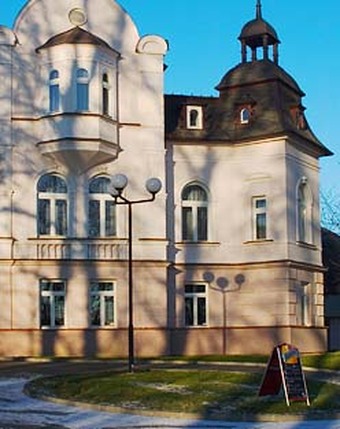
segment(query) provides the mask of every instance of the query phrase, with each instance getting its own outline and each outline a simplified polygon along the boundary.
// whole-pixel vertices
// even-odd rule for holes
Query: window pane
[[[113,296],[105,296],[105,325],[113,325],[114,323],[114,300]]]
[[[199,114],[197,110],[194,109],[190,111],[190,126],[192,127],[196,127],[198,123],[198,116]]]
[[[50,217],[50,200],[40,199],[38,201],[38,234],[41,235],[49,235],[50,233],[51,220]]]
[[[193,326],[194,324],[194,318],[193,313],[194,309],[193,298],[189,297],[186,297],[185,300],[185,322],[186,326]]]
[[[55,296],[54,299],[55,322],[55,326],[63,326],[64,324],[64,303],[65,299],[64,296]]]
[[[266,215],[265,213],[261,213],[256,215],[256,238],[259,239],[265,239],[266,237]]]
[[[82,69],[78,69],[77,72],[77,78],[83,78],[87,79],[88,77],[88,71],[86,69],[80,68]]]
[[[257,209],[261,208],[265,209],[266,207],[266,199],[257,199],[256,202],[256,207]]]
[[[101,325],[100,314],[100,296],[98,295],[94,295],[90,297],[90,309],[91,325],[94,326],[99,326]]]
[[[87,111],[89,108],[89,92],[88,83],[77,83],[77,110]]]
[[[38,183],[38,191],[40,192],[57,193],[67,193],[67,187],[66,183],[62,178],[55,175],[49,174],[41,177]]]
[[[40,320],[41,326],[51,326],[51,305],[50,300],[52,299],[48,296],[43,296],[41,297],[40,310]]]
[[[207,207],[198,207],[198,224],[197,228],[198,228],[197,234],[198,236],[198,240],[203,241],[207,240]]]
[[[207,194],[206,192],[201,186],[197,185],[191,185],[186,187],[183,191],[182,196],[182,200],[186,201],[190,200],[191,201],[207,201]]]
[[[104,177],[100,177],[92,180],[91,180],[89,188],[89,192],[92,194],[97,193],[110,193],[110,185],[111,183],[110,179]]]
[[[197,307],[198,305],[197,312],[197,324],[200,325],[205,325],[206,323],[206,301],[205,297],[198,297],[197,302]]]
[[[52,282],[54,283],[49,283],[50,287],[50,290],[53,290],[55,292],[65,292],[65,284],[62,282]]]
[[[96,237],[100,236],[100,205],[99,201],[94,200],[90,200],[89,203],[89,236],[92,237]]]
[[[111,291],[112,293],[113,289],[113,284],[110,282],[102,282],[98,283],[94,283],[92,285],[96,288],[93,290],[102,291],[100,292]],[[91,289],[92,291],[92,287],[91,285]]]
[[[57,84],[51,84],[49,90],[50,110],[52,112],[58,111],[60,106],[60,94],[59,85]]]
[[[116,231],[115,227],[116,223],[115,218],[115,205],[114,201],[106,201],[105,204],[105,235],[108,236],[112,236],[116,235]]]
[[[65,200],[56,200],[56,208],[55,221],[56,225],[55,226],[56,231],[55,231],[57,235],[67,235],[67,205]]]
[[[194,239],[193,230],[193,219],[192,208],[188,207],[183,207],[182,210],[182,239],[185,240],[192,240]]]

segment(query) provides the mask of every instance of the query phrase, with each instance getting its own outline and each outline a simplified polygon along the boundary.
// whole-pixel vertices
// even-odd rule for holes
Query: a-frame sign
[[[287,406],[290,406],[290,403],[296,401],[303,401],[309,406],[310,404],[305,377],[302,368],[300,356],[298,349],[290,344],[284,343],[275,347],[269,360],[259,393],[259,396],[277,395],[283,386]]]

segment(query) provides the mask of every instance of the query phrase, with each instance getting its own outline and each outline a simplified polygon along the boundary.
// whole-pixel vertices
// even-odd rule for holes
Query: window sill
[[[210,245],[214,246],[222,244],[221,243],[217,241],[179,241],[174,243],[177,245],[190,245],[188,246],[197,245],[204,245],[208,246]]]
[[[299,241],[297,241],[296,244],[300,247],[308,248],[309,249],[314,250],[318,250],[316,245],[305,242]]]
[[[189,329],[187,330],[196,329],[204,329],[208,328],[208,325],[206,324],[204,325],[196,325],[184,326],[184,329]]]
[[[250,240],[243,242],[243,244],[248,245],[252,245],[265,244],[272,243],[275,241],[272,239],[259,239],[255,240]]]

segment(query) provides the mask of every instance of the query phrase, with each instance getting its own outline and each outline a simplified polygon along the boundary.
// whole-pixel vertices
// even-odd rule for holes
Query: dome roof
[[[271,61],[265,60],[243,63],[242,63],[227,72],[219,84],[216,88],[217,90],[222,91],[232,87],[251,85],[257,84],[263,82],[278,80],[288,86],[301,96],[305,96],[303,92],[300,88],[295,80],[281,67]]]
[[[279,42],[278,36],[274,28],[267,22],[261,18],[259,19],[255,19],[245,24],[243,28],[239,37],[240,40],[246,40],[248,45],[252,47],[257,47],[263,45],[263,41],[262,37],[267,34],[268,38],[268,44],[273,44]]]
[[[279,43],[279,39],[277,34],[274,28],[266,21],[262,17],[262,7],[261,2],[262,1],[258,0],[256,8],[256,18],[246,23],[242,29],[239,40],[243,41],[252,48],[263,46],[263,37],[267,35],[267,44],[271,45]]]

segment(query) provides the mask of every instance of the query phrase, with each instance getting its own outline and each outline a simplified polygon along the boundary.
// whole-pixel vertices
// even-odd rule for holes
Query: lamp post
[[[134,313],[133,308],[133,271],[132,238],[132,205],[150,202],[155,200],[157,193],[161,190],[162,184],[158,178],[151,178],[147,180],[145,185],[146,189],[151,195],[150,197],[137,200],[130,200],[122,194],[128,183],[128,178],[123,174],[118,174],[112,177],[112,182],[113,190],[112,195],[117,205],[127,205],[128,209],[128,307],[128,365],[128,369],[130,373],[134,371],[134,324],[133,317]]]

